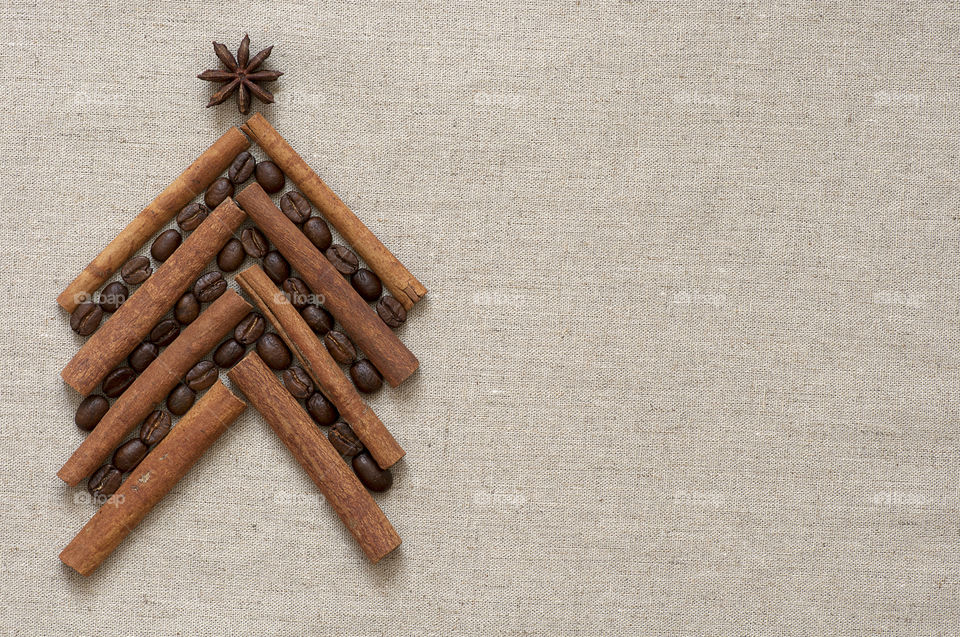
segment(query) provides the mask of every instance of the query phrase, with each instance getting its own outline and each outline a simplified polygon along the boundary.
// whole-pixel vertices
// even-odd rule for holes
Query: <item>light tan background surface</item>
[[[958,634],[958,596],[958,361],[960,317],[958,170],[960,9],[956,3],[820,2],[340,3],[98,2],[4,2],[1,9],[0,286],[0,497],[0,632],[11,634],[534,634],[551,635]],[[243,121],[232,103],[204,110],[212,88],[194,75],[215,65],[212,38],[235,47],[246,30],[255,50],[277,44],[267,67],[283,70],[274,107],[258,107],[431,291],[399,333],[422,362],[422,371],[397,390],[385,389],[371,403],[408,451],[391,491],[376,498],[405,541],[398,553],[372,568],[291,456],[251,408],[93,577],[83,579],[59,563],[57,554],[95,510],[54,474],[83,437],[71,421],[79,399],[58,374],[81,344],[53,299],[100,249],[226,127]]]

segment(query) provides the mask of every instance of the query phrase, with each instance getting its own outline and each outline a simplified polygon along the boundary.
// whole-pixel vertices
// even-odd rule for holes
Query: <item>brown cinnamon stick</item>
[[[400,545],[401,541],[397,533],[369,493],[297,401],[282,387],[275,375],[255,353],[250,353],[228,373],[229,378],[244,392],[250,402],[263,416],[318,487],[371,561],[375,563]]]
[[[168,346],[115,402],[94,429],[74,452],[57,474],[67,484],[74,486],[94,472],[123,440],[169,393],[193,366],[215,346],[252,308],[239,294],[229,289],[215,301]]]
[[[127,225],[87,266],[67,287],[57,298],[57,302],[68,312],[73,312],[79,303],[90,298],[95,291],[144,245],[147,240],[164,226],[188,203],[207,188],[230,164],[238,154],[249,147],[249,141],[239,129],[232,127],[205,151],[169,186]]]
[[[290,263],[314,292],[324,298],[324,305],[342,325],[347,333],[392,386],[397,386],[417,369],[419,363],[416,358],[403,344],[393,331],[388,328],[373,310],[307,238],[276,206],[259,184],[253,183],[235,196],[238,203]]]
[[[362,257],[391,293],[408,310],[427,293],[426,289],[355,215],[349,208],[304,161],[259,112],[240,127],[262,148],[285,174],[296,184],[298,188]]]
[[[390,467],[406,454],[370,407],[364,402],[355,388],[289,300],[273,283],[259,265],[255,265],[236,275],[236,281],[271,322],[279,335],[285,342],[324,395],[335,405],[340,413],[365,445],[379,466],[385,469]]]
[[[245,219],[245,213],[228,198],[216,208],[151,277],[139,287],[100,329],[96,331],[61,372],[63,379],[81,394],[86,395],[143,340],[161,317],[165,314],[196,279]]]
[[[247,405],[230,391],[218,380],[137,467],[60,554],[60,560],[83,575],[90,575],[134,528],[187,472],[210,446],[243,411]]]

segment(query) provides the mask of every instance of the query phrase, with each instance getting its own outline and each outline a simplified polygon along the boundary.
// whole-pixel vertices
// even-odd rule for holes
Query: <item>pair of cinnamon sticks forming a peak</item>
[[[389,383],[395,387],[418,369],[417,359],[296,226],[276,206],[256,182],[219,205],[183,243],[80,349],[60,375],[83,396],[89,394],[148,334],[249,216],[283,255]],[[245,404],[218,381],[184,416],[170,434],[155,447],[61,554],[61,560],[84,575],[93,571],[245,408]],[[299,404],[255,353],[249,354],[227,374],[255,406],[315,482],[373,563],[401,544],[399,536],[365,488]],[[115,448],[207,353],[251,310],[250,304],[230,289],[181,332],[119,398],[57,474],[70,485],[76,485],[98,468]],[[387,469],[405,455],[402,448],[365,402],[293,305],[257,265],[237,274],[237,281],[276,330],[306,372],[354,430],[381,468]],[[232,127],[149,205],[99,254],[56,300],[68,312],[87,299],[183,207],[205,190],[250,143],[245,134]],[[242,127],[365,260],[396,299],[408,309],[427,292],[259,113]]]

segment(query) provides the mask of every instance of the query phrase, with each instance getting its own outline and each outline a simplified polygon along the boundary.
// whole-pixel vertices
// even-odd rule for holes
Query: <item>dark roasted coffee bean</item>
[[[244,249],[240,241],[235,238],[231,238],[224,246],[219,253],[217,259],[218,268],[226,272],[232,272],[239,268],[242,264],[246,256]]]
[[[99,501],[104,501],[118,489],[122,482],[122,473],[110,463],[101,467],[90,477],[87,487],[90,494]]]
[[[331,315],[323,308],[313,305],[308,305],[301,310],[301,315],[310,328],[317,334],[322,335],[333,329],[334,321]]]
[[[101,384],[101,389],[104,394],[111,398],[115,398],[119,396],[135,381],[137,374],[131,367],[121,366],[108,373],[104,378]]]
[[[277,286],[290,276],[290,268],[288,263],[279,251],[274,250],[267,253],[262,260],[262,265],[263,269],[268,276]]]
[[[88,301],[78,305],[71,315],[70,324],[73,331],[82,336],[88,336],[96,331],[99,326],[104,314],[104,312],[98,304]]]
[[[354,456],[352,462],[352,466],[356,474],[360,480],[370,491],[381,492],[385,491],[391,487],[393,483],[393,479],[392,474],[389,469],[381,469],[372,457],[367,451]]]
[[[206,219],[210,211],[203,203],[194,202],[184,207],[176,217],[176,221],[181,230],[189,232],[195,230]]]
[[[174,341],[180,333],[180,324],[174,319],[164,319],[151,330],[150,337],[150,342],[159,347],[165,347]]]
[[[199,316],[200,310],[200,304],[195,295],[191,292],[186,292],[177,302],[174,309],[174,315],[176,320],[184,326],[192,322]]]
[[[300,279],[295,277],[291,277],[284,280],[282,284],[282,288],[286,297],[293,306],[298,309],[302,309],[309,303],[312,298],[312,293],[305,283]]]
[[[78,427],[85,431],[91,431],[100,421],[109,409],[109,402],[104,396],[97,394],[91,394],[80,403],[75,415],[75,422]]]
[[[227,289],[227,282],[219,271],[214,271],[202,275],[196,282],[193,289],[193,293],[201,303],[206,303],[214,301],[222,295]]]
[[[156,260],[161,263],[166,261],[182,243],[182,236],[179,231],[172,229],[168,229],[160,234],[154,241],[151,248],[151,256]]]
[[[284,194],[280,200],[280,207],[282,211],[292,222],[298,226],[302,224],[310,217],[311,211],[311,206],[306,197],[297,191],[291,191]]]
[[[138,373],[143,372],[157,357],[159,353],[159,346],[149,342],[144,342],[137,346],[129,356],[128,361],[129,365]]]
[[[331,245],[332,239],[332,235],[326,222],[321,217],[313,216],[306,220],[302,227],[302,231],[318,250],[322,252],[326,250]]]
[[[148,451],[148,447],[143,441],[138,438],[134,438],[124,443],[117,448],[113,456],[113,465],[120,471],[125,473],[130,471],[136,467],[144,457]]]
[[[167,434],[170,430],[171,426],[171,416],[166,411],[160,410],[155,410],[145,419],[141,425],[139,435],[140,440],[146,445],[151,446],[160,442]]]
[[[255,176],[257,181],[266,192],[272,194],[280,191],[285,186],[285,177],[281,170],[271,161],[262,161],[255,166]]]
[[[335,268],[343,275],[349,276],[358,271],[359,263],[357,256],[348,248],[339,244],[332,244],[324,253],[326,257]]]
[[[270,332],[264,334],[258,339],[256,347],[257,353],[264,362],[270,367],[275,370],[283,370],[290,366],[291,362],[291,353],[281,338],[275,333]]]
[[[382,285],[378,276],[368,269],[362,268],[351,276],[351,285],[363,299],[369,302],[376,301],[380,296],[382,292]]]
[[[301,368],[293,365],[282,374],[283,381],[285,386],[292,396],[300,400],[308,398],[313,393],[314,385],[309,375]]]
[[[252,345],[261,337],[265,329],[265,321],[262,315],[257,312],[251,312],[237,325],[234,331],[234,338],[240,343],[244,345]]]
[[[196,396],[195,392],[185,385],[181,383],[176,386],[170,393],[167,398],[166,404],[169,411],[173,414],[179,416],[183,415],[191,408],[194,403]]]
[[[145,256],[136,256],[131,259],[122,266],[121,271],[121,276],[124,282],[130,285],[134,285],[139,284],[147,280],[152,273],[152,269],[150,259]]]
[[[125,302],[129,295],[129,290],[124,284],[114,281],[104,287],[99,296],[99,303],[101,308],[106,312],[111,313],[115,311]]]
[[[245,352],[245,347],[233,338],[231,338],[220,345],[215,351],[212,358],[216,365],[224,369],[229,368],[236,364],[243,356]]]
[[[354,346],[347,336],[341,332],[336,330],[330,330],[324,337],[324,344],[331,355],[338,363],[345,364],[349,364],[353,362],[356,357],[356,350]]]
[[[269,243],[259,229],[251,227],[245,229],[241,232],[240,241],[247,255],[256,259],[260,259],[264,257],[269,250]]]
[[[398,327],[405,322],[407,315],[406,311],[402,304],[393,297],[389,295],[384,295],[376,305],[377,312],[380,317],[389,327],[394,328]]]
[[[378,371],[368,359],[361,359],[353,364],[349,370],[350,375],[357,389],[363,393],[372,393],[378,391],[382,385],[382,377]]]
[[[320,392],[315,392],[307,399],[306,406],[308,412],[316,423],[323,426],[328,426],[336,422],[339,417],[338,409]]]
[[[231,197],[234,193],[234,185],[229,179],[221,177],[214,181],[208,188],[204,196],[204,202],[206,206],[212,210],[222,203],[226,198]]]
[[[253,173],[256,163],[254,157],[247,151],[243,151],[235,158],[228,170],[228,175],[231,182],[236,185],[240,185],[249,179]]]
[[[195,391],[201,391],[206,389],[213,385],[218,379],[218,372],[217,367],[211,360],[201,360],[189,370],[185,376],[185,384],[191,389]]]
[[[341,456],[348,457],[354,456],[364,451],[365,447],[347,423],[343,422],[336,422],[328,433],[328,439],[331,444]]]

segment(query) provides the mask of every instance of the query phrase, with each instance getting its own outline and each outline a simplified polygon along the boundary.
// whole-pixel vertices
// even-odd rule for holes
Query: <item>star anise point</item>
[[[273,46],[269,46],[250,58],[249,53],[249,37],[246,33],[239,46],[235,57],[224,44],[213,41],[214,51],[226,69],[209,69],[197,75],[198,79],[226,84],[212,95],[207,107],[221,103],[236,92],[239,111],[244,114],[248,113],[252,95],[264,103],[273,103],[274,99],[272,93],[261,87],[258,83],[273,81],[282,76],[283,72],[268,70],[257,70],[271,54]]]

